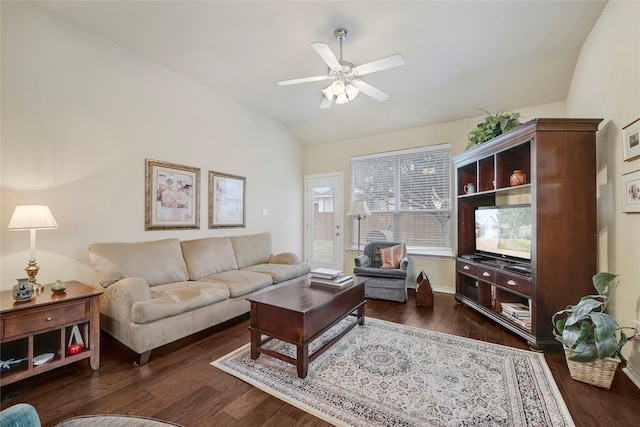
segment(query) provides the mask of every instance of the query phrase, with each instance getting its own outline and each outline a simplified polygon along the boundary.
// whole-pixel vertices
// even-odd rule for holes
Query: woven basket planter
[[[573,349],[564,347],[567,362],[571,376],[575,380],[603,388],[609,389],[613,380],[617,367],[620,362],[619,358],[612,358],[598,359],[592,362],[579,362],[567,359],[574,353]]]

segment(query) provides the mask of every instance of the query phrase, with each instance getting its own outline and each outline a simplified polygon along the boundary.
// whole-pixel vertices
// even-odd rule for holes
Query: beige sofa
[[[207,238],[182,241],[171,239],[132,243],[94,243],[89,246],[89,255],[98,277],[98,286],[105,290],[100,298],[101,328],[139,354],[138,364],[143,366],[148,360],[152,349],[221,323],[248,312],[250,308],[247,296],[273,285],[288,283],[307,275],[310,269],[307,264],[300,263],[297,256],[291,253],[272,255],[271,233],[263,233],[253,235]]]

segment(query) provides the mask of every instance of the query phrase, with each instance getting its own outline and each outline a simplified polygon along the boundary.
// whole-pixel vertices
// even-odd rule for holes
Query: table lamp
[[[31,283],[35,292],[40,292],[44,288],[36,281],[36,276],[39,270],[35,259],[36,237],[36,230],[47,229],[56,229],[58,226],[48,206],[40,205],[17,205],[8,226],[8,231],[30,230],[30,258],[28,265],[25,269],[29,278],[29,283]]]
[[[360,223],[361,219],[365,219],[366,217],[372,215],[367,205],[366,201],[362,200],[357,200],[353,202],[350,210],[347,215],[355,216],[358,221],[358,255],[360,255]]]

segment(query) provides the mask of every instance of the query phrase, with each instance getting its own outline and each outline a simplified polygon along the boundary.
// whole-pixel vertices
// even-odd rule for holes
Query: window
[[[351,170],[350,195],[351,203],[356,200],[365,200],[372,215],[361,221],[361,245],[377,240],[388,240],[406,243],[409,253],[416,254],[452,256],[451,202],[451,177],[450,168],[451,148],[450,144],[445,144],[413,149],[350,158]],[[357,232],[358,226],[356,217],[351,217],[350,248],[357,248],[358,237]]]

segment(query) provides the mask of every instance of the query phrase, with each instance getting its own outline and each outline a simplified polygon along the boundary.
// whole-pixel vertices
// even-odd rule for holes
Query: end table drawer
[[[32,333],[47,329],[54,328],[67,324],[78,323],[87,320],[88,307],[86,301],[77,301],[77,302],[66,304],[60,304],[46,308],[4,316],[3,321],[4,325],[3,329],[4,335],[2,338],[10,338],[14,336],[22,335],[26,332]]]

